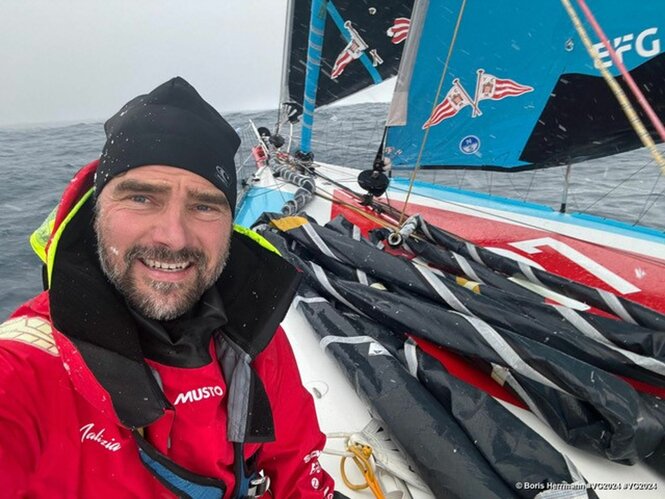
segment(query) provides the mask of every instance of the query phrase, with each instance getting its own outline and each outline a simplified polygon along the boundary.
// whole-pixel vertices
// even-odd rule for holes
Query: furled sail
[[[639,141],[618,103],[589,56],[560,0],[532,2],[509,0],[500,2],[452,0],[425,0],[417,3],[389,117],[385,151],[396,167],[448,167],[494,169],[524,169],[565,164],[626,151],[640,146]],[[651,0],[630,3],[619,0],[587,0],[622,61],[658,115],[665,119],[665,55],[663,49],[665,22],[662,2]],[[615,76],[620,75],[601,41],[592,38],[598,61]],[[420,149],[426,135],[425,148]],[[622,76],[616,80],[623,85]]]
[[[322,48],[321,65],[322,74],[319,78],[316,100],[316,107],[329,104],[374,84],[378,84],[396,74],[405,40],[408,33],[413,0],[386,3],[375,0],[329,0],[324,3],[327,11]],[[304,93],[310,16],[312,0],[292,0],[290,11],[290,28],[287,33],[286,58],[282,103],[289,103],[298,110],[302,107]]]
[[[386,394],[365,392],[368,386],[377,387],[379,382],[365,381],[358,349],[348,348],[345,343],[364,344],[363,351],[373,341],[392,351],[397,337],[404,343],[405,334],[436,347],[427,350],[446,366],[454,366],[451,356],[465,364],[456,376],[486,390],[470,372],[491,374],[491,385],[498,384],[506,394],[496,393],[499,398],[526,406],[568,443],[622,464],[648,462],[662,473],[665,469],[665,418],[659,401],[665,391],[665,368],[661,352],[650,347],[658,344],[663,315],[654,310],[654,328],[637,325],[627,321],[578,312],[563,306],[550,304],[541,297],[506,286],[507,276],[496,272],[491,284],[476,283],[472,290],[462,286],[456,274],[470,263],[458,254],[457,262],[466,262],[451,275],[442,269],[434,274],[427,260],[415,261],[383,252],[371,241],[360,236],[360,230],[341,216],[323,226],[303,217],[287,218],[265,214],[259,231],[304,273],[304,282],[321,296],[302,298],[304,313],[327,344],[344,343],[343,348],[330,348],[342,365],[347,367],[362,396],[374,404],[387,402]],[[417,468],[437,497],[452,493],[435,487],[455,482],[441,479],[440,469]],[[424,399],[398,402],[378,418],[399,416],[400,421],[419,420],[403,414],[416,403],[431,407]],[[431,435],[422,446],[435,442],[433,453],[450,444],[444,437]],[[651,338],[640,346],[624,342],[623,338],[634,335]],[[490,447],[501,456],[517,457],[514,452],[501,451],[500,439]],[[494,473],[503,459],[486,455]],[[382,380],[398,378],[385,375],[387,365],[375,366]],[[414,438],[402,433],[396,440],[413,445]],[[343,324],[353,316],[366,316],[367,322],[351,320],[354,326]],[[429,391],[437,390],[418,372],[417,376]],[[391,397],[407,382],[398,381],[389,391]],[[397,421],[385,422],[391,430],[403,431]],[[350,335],[362,337],[363,341],[339,339]],[[445,435],[452,436],[454,426],[451,422]],[[416,387],[408,386],[406,393],[415,395]],[[506,428],[497,427],[490,434],[497,435]],[[418,429],[438,427],[423,423]]]

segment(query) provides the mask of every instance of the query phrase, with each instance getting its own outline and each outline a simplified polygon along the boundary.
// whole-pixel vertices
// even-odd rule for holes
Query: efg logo
[[[619,58],[623,63],[623,54],[634,51],[641,57],[648,58],[659,54],[661,50],[661,42],[657,35],[658,31],[658,27],[652,27],[644,30],[638,34],[630,33],[617,37],[611,40],[612,46],[616,52]],[[605,48],[604,44],[601,42],[593,45],[594,49],[601,60],[600,66],[596,65],[597,68],[601,66],[607,68],[613,65],[609,51]]]

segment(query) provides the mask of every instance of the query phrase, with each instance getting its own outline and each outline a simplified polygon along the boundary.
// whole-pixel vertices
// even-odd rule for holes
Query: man
[[[280,324],[298,285],[298,274],[257,236],[232,226],[236,197],[234,155],[241,141],[233,129],[185,80],[176,77],[147,94],[133,99],[105,124],[107,139],[101,158],[81,170],[67,188],[42,243],[33,244],[45,259],[47,290],[20,307],[0,328],[0,488],[2,497],[259,497],[285,498],[332,498],[334,483],[317,462],[326,437],[319,431],[312,399],[302,386],[292,352]]]

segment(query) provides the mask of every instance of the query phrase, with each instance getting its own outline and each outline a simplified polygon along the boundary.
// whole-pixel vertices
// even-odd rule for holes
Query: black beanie
[[[236,132],[218,112],[202,98],[194,88],[181,77],[176,77],[159,86],[148,94],[139,96],[130,101],[104,125],[107,138],[100,160],[95,179],[95,191],[97,196],[109,180],[120,173],[136,167],[148,165],[168,165],[188,170],[208,180],[224,193],[233,213],[235,208],[237,190],[234,157],[241,141]]]

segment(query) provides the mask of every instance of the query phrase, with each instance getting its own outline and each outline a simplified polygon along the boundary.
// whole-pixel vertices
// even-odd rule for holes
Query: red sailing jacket
[[[278,258],[241,234],[234,234],[230,252],[243,260],[257,257],[248,270],[230,257],[221,290],[229,319],[222,338],[210,343],[211,363],[197,368],[177,368],[142,359],[131,324],[107,287],[84,286],[94,273],[81,256],[80,238],[67,233],[81,225],[75,219],[91,215],[79,202],[91,184],[94,162],[76,176],[60,204],[48,249],[50,289],[19,308],[0,328],[0,496],[5,497],[38,497],[61,498],[90,497],[175,497],[173,489],[166,485],[142,462],[136,437],[138,428],[155,452],[194,476],[221,481],[226,485],[225,498],[235,497],[234,446],[229,440],[242,441],[245,460],[254,462],[271,479],[269,498],[333,498],[333,481],[317,462],[326,437],[319,431],[312,398],[303,388],[289,343],[279,325],[298,280],[284,288],[288,273],[280,274]],[[242,308],[245,292],[235,279],[250,283],[257,268],[262,279],[274,271],[277,284],[259,283],[248,288],[264,305],[251,304],[251,314]]]

